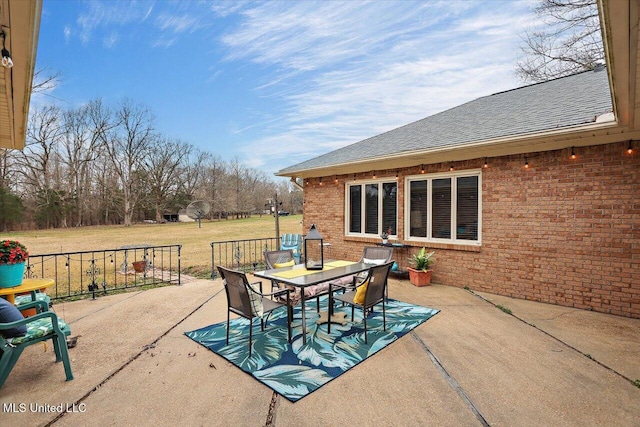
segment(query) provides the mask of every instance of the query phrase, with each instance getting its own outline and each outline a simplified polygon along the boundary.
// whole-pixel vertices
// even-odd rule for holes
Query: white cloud
[[[63,30],[65,41],[67,43],[69,42],[72,34],[72,31],[70,26],[65,26]]]
[[[151,47],[169,48],[175,44],[177,40],[174,36],[174,38],[169,38],[163,37],[152,42]]]
[[[174,33],[181,33],[188,30],[192,32],[200,28],[199,20],[195,17],[186,14],[180,15],[174,15],[167,13],[161,13],[155,20],[156,26],[162,31],[170,31]]]
[[[227,61],[249,61],[278,68],[279,72],[255,87],[263,94],[285,103],[287,110],[276,119],[245,125],[253,130],[258,126],[265,136],[246,143],[241,149],[250,164],[270,165],[273,171],[436,113],[479,97],[518,86],[513,73],[519,39],[517,33],[527,20],[525,5],[516,3],[482,4],[467,2],[450,3],[404,2],[394,3],[322,2],[283,3],[263,3],[240,10],[241,21],[238,27],[223,36],[222,41],[228,48]]]
[[[119,40],[119,34],[115,32],[111,32],[108,36],[103,39],[103,47],[110,49],[116,46]]]
[[[243,118],[229,117],[227,131],[238,143],[240,153],[250,165],[262,165],[271,172],[485,95],[519,86],[513,74],[518,54],[519,32],[528,25],[538,25],[539,21],[529,13],[531,2],[513,1],[374,1],[232,1],[212,2],[94,1],[83,3],[84,8],[75,25],[64,28],[65,40],[79,39],[85,44],[100,38],[105,48],[111,48],[128,36],[123,26],[145,24],[138,34],[145,35],[150,45],[157,48],[174,47],[196,32],[198,40],[209,40],[209,53],[221,61],[210,65],[207,86],[212,87],[233,75],[234,67],[238,70],[238,80],[243,79],[243,71],[260,69],[243,81],[260,101],[269,100],[269,111],[263,111],[254,105],[246,106]]]
[[[109,28],[115,26],[122,26],[141,23],[146,21],[152,13],[154,9],[154,2],[144,1],[104,1],[95,0],[83,2],[84,10],[78,17],[76,21],[77,31],[72,32],[77,35],[83,44],[87,44],[93,39],[95,31],[102,28]]]

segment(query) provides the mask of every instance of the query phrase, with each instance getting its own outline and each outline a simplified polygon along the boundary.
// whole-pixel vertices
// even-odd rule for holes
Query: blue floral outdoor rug
[[[382,330],[382,306],[376,306],[375,312],[367,317],[368,345],[364,341],[364,331],[362,323],[362,310],[355,309],[354,323],[351,323],[351,308],[336,306],[335,313],[346,312],[348,323],[343,325],[331,323],[331,335],[327,334],[327,324],[316,325],[317,315],[314,299],[307,303],[307,343],[303,345],[300,306],[295,307],[292,328],[292,343],[287,343],[286,309],[278,309],[271,314],[264,332],[260,331],[260,322],[254,318],[252,356],[248,358],[249,321],[243,318],[231,319],[229,345],[226,345],[226,321],[185,333],[190,338],[231,362],[289,400],[294,402],[306,396],[400,338],[438,313],[438,310],[389,299],[386,308],[386,332]],[[325,311],[327,297],[321,299]]]

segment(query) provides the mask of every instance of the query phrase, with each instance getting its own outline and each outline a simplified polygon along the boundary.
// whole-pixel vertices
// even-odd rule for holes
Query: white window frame
[[[379,238],[382,232],[383,210],[383,204],[380,195],[382,192],[382,185],[390,183],[396,184],[396,210],[395,214],[396,224],[396,234],[399,227],[399,220],[398,216],[399,202],[398,192],[399,188],[397,179],[392,178],[383,179],[359,180],[355,182],[349,182],[345,184],[345,193],[344,216],[345,220],[344,227],[345,236],[354,237]],[[364,212],[361,212],[361,230],[365,230],[366,213],[364,213],[366,202],[366,191],[365,187],[370,184],[378,184],[379,193],[378,214],[378,232],[375,234],[360,232],[362,233],[354,233],[349,231],[350,219],[350,186],[361,186],[361,208]],[[397,234],[388,236],[396,240]]]
[[[452,172],[414,175],[405,177],[404,186],[404,225],[405,235],[404,239],[407,241],[425,243],[443,243],[473,246],[481,246],[482,242],[482,169],[472,169]],[[457,210],[457,178],[462,177],[470,177],[473,176],[478,176],[478,236],[476,240],[457,239],[457,230],[456,224]],[[433,205],[432,196],[433,192],[432,187],[433,179],[451,178],[451,226],[452,236],[456,236],[451,238],[438,238],[430,237],[432,230],[432,221],[433,217],[432,212]],[[410,204],[411,200],[410,187],[412,181],[427,181],[427,210],[428,214],[427,225],[427,237],[422,237],[410,236],[411,228],[408,224],[410,224]]]

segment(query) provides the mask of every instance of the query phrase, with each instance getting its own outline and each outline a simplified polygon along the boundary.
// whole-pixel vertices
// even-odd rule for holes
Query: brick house
[[[600,5],[608,67],[586,72],[487,96],[286,168],[276,174],[304,184],[304,229],[315,223],[326,241],[331,243],[332,257],[358,260],[363,246],[379,243],[381,231],[391,230],[391,240],[409,246],[394,255],[403,268],[409,255],[423,246],[436,251],[433,282],[514,297],[631,317],[640,318],[640,130],[640,111],[636,107],[639,91],[637,67],[637,29],[638,5],[634,2],[608,2]]]

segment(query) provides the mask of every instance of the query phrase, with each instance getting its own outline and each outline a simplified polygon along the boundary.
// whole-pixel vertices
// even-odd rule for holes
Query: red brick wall
[[[528,154],[529,168],[524,168],[525,155],[488,158],[488,167],[482,170],[482,244],[481,248],[446,245],[426,245],[436,251],[433,282],[514,297],[631,317],[640,318],[640,157],[637,144],[633,154],[626,153],[627,143],[575,148],[577,159],[570,159],[570,149]],[[315,222],[325,240],[332,243],[330,255],[334,258],[358,260],[364,245],[377,243],[379,239],[344,238],[345,180],[352,181],[353,175],[324,178],[321,185],[318,179],[311,179],[305,189],[304,222],[305,229]],[[418,174],[420,166],[399,171],[398,229],[401,237],[404,232],[404,176]],[[453,163],[456,170],[477,169],[483,167],[484,159]],[[425,166],[427,173],[448,171],[448,163]],[[397,252],[395,258],[404,266],[409,255],[405,252]],[[387,171],[376,171],[378,177],[395,177],[396,169]],[[371,174],[360,174],[355,179],[370,178]],[[422,245],[414,242],[414,251]]]

